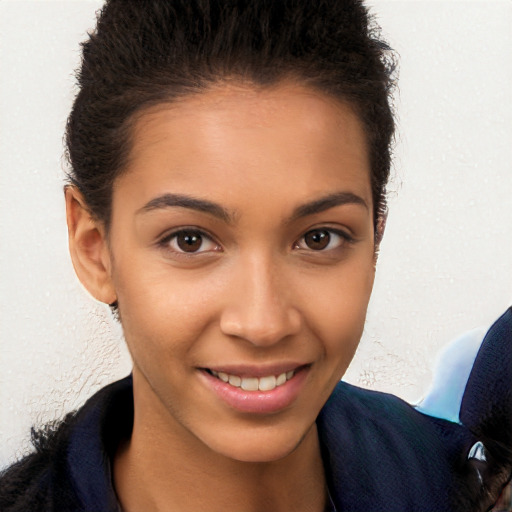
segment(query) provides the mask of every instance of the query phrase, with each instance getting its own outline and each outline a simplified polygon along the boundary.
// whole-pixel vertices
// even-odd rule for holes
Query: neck
[[[293,510],[297,512],[320,512],[325,509],[326,495],[326,486],[316,426],[312,426],[295,450],[279,460],[268,462],[244,462],[232,459],[211,450],[192,434],[181,427],[182,432],[174,426],[167,411],[160,411],[159,418],[155,417],[155,405],[138,399],[135,392],[135,408],[134,425],[131,439],[120,446],[114,461],[114,484],[124,512],[177,510],[181,512],[204,510],[212,511],[241,510],[245,512],[261,512],[271,510],[277,512]]]

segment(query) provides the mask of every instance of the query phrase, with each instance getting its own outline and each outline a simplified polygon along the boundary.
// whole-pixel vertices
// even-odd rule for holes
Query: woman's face
[[[117,296],[125,336],[134,361],[135,404],[144,409],[148,423],[157,424],[180,439],[195,439],[204,448],[241,461],[267,461],[280,459],[293,451],[314,425],[318,413],[349,364],[360,338],[373,282],[375,252],[369,162],[362,125],[350,108],[314,91],[288,84],[261,90],[240,86],[224,86],[146,111],[135,123],[133,144],[127,170],[115,182],[109,244],[112,282]]]

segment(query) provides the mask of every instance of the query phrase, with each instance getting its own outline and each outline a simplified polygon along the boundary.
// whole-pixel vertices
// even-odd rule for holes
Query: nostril
[[[224,334],[246,340],[255,345],[268,346],[277,343],[286,338],[297,333],[299,329],[297,327],[297,322],[291,322],[285,318],[272,322],[240,320],[224,318],[224,320],[221,324],[221,329]]]

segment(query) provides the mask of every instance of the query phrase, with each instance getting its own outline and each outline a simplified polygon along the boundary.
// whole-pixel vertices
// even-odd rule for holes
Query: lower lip
[[[303,386],[309,371],[309,367],[304,367],[295,372],[293,377],[284,384],[269,391],[246,391],[223,382],[206,371],[201,370],[200,374],[207,384],[209,388],[213,390],[217,396],[223,400],[226,404],[240,412],[266,414],[279,412],[292,404],[298,396]]]

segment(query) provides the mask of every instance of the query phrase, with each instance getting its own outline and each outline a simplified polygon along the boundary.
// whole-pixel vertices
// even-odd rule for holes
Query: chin
[[[260,442],[256,445],[250,446],[241,446],[231,447],[223,452],[219,452],[226,457],[236,461],[250,463],[269,463],[278,461],[284,459],[292,453],[296,449],[296,445],[291,447],[273,446],[263,446]]]
[[[210,449],[227,458],[241,462],[256,463],[274,462],[284,459],[294,452],[301,444],[311,430],[311,428],[298,432],[291,432],[287,429],[279,429],[274,427],[269,429],[251,429],[251,431],[243,430],[236,432],[226,432],[226,436],[218,437],[209,444]]]

